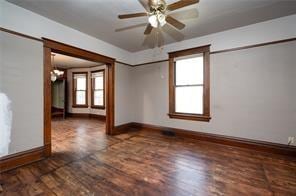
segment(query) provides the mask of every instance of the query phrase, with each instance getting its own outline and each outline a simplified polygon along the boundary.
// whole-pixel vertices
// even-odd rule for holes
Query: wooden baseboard
[[[106,116],[102,115],[95,114],[83,113],[67,113],[67,116],[71,117],[84,118],[92,118],[104,121],[106,120]]]
[[[134,128],[136,128],[134,124],[135,123],[130,122],[132,123],[121,124],[123,125],[115,126],[115,127],[113,131],[113,134],[111,135],[116,135],[125,133],[129,132]]]
[[[33,149],[6,156],[0,158],[0,173],[2,173],[9,170],[25,165],[38,161],[39,161],[45,158],[45,148],[43,147],[39,147]]]
[[[139,130],[143,130],[148,129],[154,131],[160,132],[165,131],[170,131],[174,132],[176,136],[184,137],[194,139],[211,142],[238,147],[250,149],[258,151],[276,154],[286,155],[296,157],[296,147],[280,144],[262,141],[246,139],[243,138],[231,137],[221,135],[206,133],[191,131],[180,129],[168,127],[159,126],[148,124],[138,123],[132,122],[134,123],[129,123],[125,125],[128,126],[135,128]],[[127,130],[129,129],[125,127],[126,131]]]

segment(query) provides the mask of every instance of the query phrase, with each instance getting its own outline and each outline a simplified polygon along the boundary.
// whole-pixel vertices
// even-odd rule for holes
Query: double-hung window
[[[210,83],[209,76],[210,78],[209,67],[209,46],[200,47],[186,50],[169,53],[169,114],[170,118],[175,118],[187,120],[210,121],[210,94],[209,87]]]
[[[91,107],[94,108],[104,109],[105,107],[105,70],[99,70],[97,71],[93,71],[91,74],[91,87],[92,91],[91,96],[91,100],[92,104]]]
[[[87,100],[88,94],[88,73],[86,72],[73,72],[73,107],[88,107],[88,98]]]

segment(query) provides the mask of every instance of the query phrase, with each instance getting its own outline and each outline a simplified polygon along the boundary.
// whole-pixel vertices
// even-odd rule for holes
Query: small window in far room
[[[208,121],[210,120],[209,95],[209,46],[205,46],[176,52],[169,53],[170,58],[169,63],[170,78],[169,83],[170,87],[169,110],[169,114],[170,118],[175,118],[187,120]]]
[[[88,107],[87,98],[88,91],[87,90],[87,72],[74,72],[73,75],[73,107]]]
[[[97,71],[93,71],[91,74],[91,86],[92,92],[91,94],[92,108],[105,109],[105,70],[99,70]]]

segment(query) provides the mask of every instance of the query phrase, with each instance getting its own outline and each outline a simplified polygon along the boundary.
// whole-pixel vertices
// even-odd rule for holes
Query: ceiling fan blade
[[[180,30],[184,28],[185,26],[186,25],[176,19],[170,16],[167,16],[166,18],[166,22],[170,24],[176,28]]]
[[[146,35],[150,34],[153,28],[150,23],[148,24],[147,25],[147,26],[144,32],[145,36]]]
[[[142,44],[142,46],[144,46],[148,48],[154,48],[154,38],[153,33],[150,34],[145,36],[145,38]]]
[[[195,4],[199,2],[199,0],[180,0],[180,1],[173,3],[169,5],[168,4],[167,10],[171,11],[185,7],[190,5]]]
[[[115,29],[115,32],[119,32],[127,30],[129,30],[141,27],[146,26],[147,23],[140,23],[142,24],[138,24],[125,27],[121,28]]]
[[[167,33],[167,34],[175,40],[177,41],[181,41],[185,39],[184,38],[185,36],[177,30],[170,25],[164,25],[162,28],[163,32]]]
[[[192,8],[190,9],[183,10],[177,11],[175,12],[170,14],[170,16],[182,21],[185,20],[195,19],[199,17],[199,13],[197,9],[196,8]]]
[[[136,13],[130,14],[118,15],[119,20],[120,19],[124,19],[138,17],[147,16],[147,13],[143,13],[145,12],[141,13]]]

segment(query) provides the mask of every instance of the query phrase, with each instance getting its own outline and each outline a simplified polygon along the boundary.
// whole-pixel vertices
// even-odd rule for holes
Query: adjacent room
[[[195,195],[199,196],[210,195],[296,195],[296,0],[124,0],[58,0],[0,0],[0,196],[62,195]]]
[[[73,153],[90,152],[92,148],[97,149],[99,144],[103,145],[102,140],[105,140],[106,134],[105,119],[106,121],[105,94],[105,65],[102,63],[94,62],[78,58],[56,53],[51,53],[51,62],[52,66],[51,77],[51,93],[52,97],[51,102],[51,114],[52,120],[51,125],[52,129],[52,150],[54,156],[65,155],[73,155]]]

